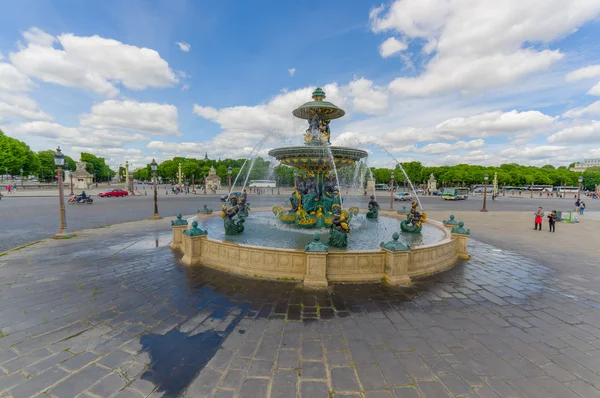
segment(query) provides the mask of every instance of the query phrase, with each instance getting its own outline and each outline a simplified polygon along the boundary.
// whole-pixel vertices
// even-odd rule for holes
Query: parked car
[[[424,190],[422,188],[418,188],[416,191],[417,196],[418,195],[422,195],[424,194]]]
[[[229,198],[229,194],[226,194],[220,197],[221,202],[222,201],[227,201]],[[240,192],[231,192],[231,196],[234,197],[240,197],[242,193]]]
[[[412,200],[413,199],[412,195],[408,192],[399,192],[394,196],[394,200],[397,201],[399,200],[402,201]]]
[[[108,189],[104,192],[101,192],[97,195],[100,197],[117,197],[128,196],[128,191],[117,188],[113,188],[115,189]]]
[[[442,196],[443,192],[444,191],[438,190],[436,190],[432,192],[432,195],[435,196]]]

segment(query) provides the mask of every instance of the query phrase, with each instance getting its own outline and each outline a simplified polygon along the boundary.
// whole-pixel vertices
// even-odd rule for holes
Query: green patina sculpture
[[[399,235],[396,231],[392,236],[392,241],[386,242],[388,243],[381,242],[380,246],[385,249],[392,251],[406,251],[411,250],[409,245],[405,245],[405,244],[399,241]]]
[[[299,146],[273,149],[268,153],[283,164],[293,167],[298,170],[294,180],[295,189],[289,200],[292,209],[284,209],[280,206],[273,207],[273,212],[283,223],[296,225],[302,228],[323,228],[332,226],[332,218],[337,208],[342,209],[342,198],[340,194],[340,189],[335,170],[345,167],[353,166],[358,160],[368,155],[366,151],[353,148],[331,146],[329,124],[331,120],[344,116],[345,112],[332,103],[325,101],[326,95],[322,88],[316,88],[312,94],[313,101],[307,102],[293,111],[294,116],[308,121],[308,127],[304,136],[304,146]],[[353,212],[350,208],[346,220],[350,221]]]
[[[371,195],[370,197],[370,201],[368,205],[368,211],[365,218],[374,219],[378,218],[378,213],[380,209],[380,207],[378,203],[375,199],[375,195]]]
[[[192,227],[189,229],[183,232],[184,235],[191,236],[198,236],[207,235],[208,231],[198,228],[198,224],[197,220],[192,222]]]
[[[177,220],[170,221],[172,226],[177,226],[186,225],[188,224],[187,220],[182,220],[182,215],[180,212],[177,216]]]
[[[452,228],[451,233],[458,234],[470,235],[470,230],[465,228],[464,227],[464,221],[463,223],[462,221],[458,223],[458,227]]]
[[[420,233],[422,229],[422,223],[426,221],[426,212],[420,213],[417,208],[418,203],[415,200],[412,204],[411,209],[409,214],[406,215],[407,219],[402,221],[400,227],[401,231],[405,232],[414,233]]]
[[[443,223],[444,225],[451,226],[456,226],[459,224],[458,221],[455,220],[455,217],[452,213],[450,216],[450,220],[444,220]]]
[[[223,204],[222,209],[221,216],[224,221],[224,227],[226,235],[236,235],[241,233],[244,231],[244,227],[245,217],[239,217],[238,213],[240,209],[236,201],[236,204],[228,208]],[[237,220],[235,219],[237,216]]]
[[[330,231],[329,245],[335,247],[342,248],[347,246],[347,236],[350,232],[348,222],[347,211],[342,211],[332,215],[332,223]]]
[[[313,242],[308,243],[305,247],[305,251],[308,252],[328,252],[328,247],[325,243],[320,241],[320,234],[316,233],[315,233],[313,237]]]
[[[206,204],[204,204],[202,209],[198,209],[198,213],[203,214],[212,214],[213,212],[214,211],[210,208],[208,208]]]

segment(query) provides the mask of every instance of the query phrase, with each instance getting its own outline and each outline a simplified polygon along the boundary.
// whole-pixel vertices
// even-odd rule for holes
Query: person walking
[[[586,206],[584,202],[582,201],[581,201],[580,205],[579,209],[580,207],[580,215],[583,215],[584,213],[585,208]]]
[[[534,230],[538,230],[538,225],[540,232],[542,229],[542,220],[544,216],[544,212],[542,208],[543,207],[538,207],[538,210],[534,213],[535,217],[534,222],[535,223]]]
[[[552,210],[550,214],[548,216],[549,228],[549,232],[555,232],[555,225],[557,221],[557,214],[555,210]]]
[[[580,205],[581,203],[579,199],[577,199],[575,203],[575,210],[578,214],[580,211]]]

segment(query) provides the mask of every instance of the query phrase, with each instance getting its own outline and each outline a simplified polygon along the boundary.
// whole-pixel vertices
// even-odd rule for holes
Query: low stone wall
[[[173,247],[183,252],[182,262],[189,266],[202,265],[246,276],[278,280],[291,280],[304,281],[305,287],[326,288],[328,282],[364,282],[383,281],[398,285],[411,283],[411,279],[433,274],[452,267],[459,258],[468,258],[467,246],[468,242],[468,235],[450,233],[441,222],[427,220],[429,224],[435,226],[444,232],[444,238],[438,243],[402,251],[393,251],[382,248],[376,251],[337,251],[318,253],[295,250],[242,245],[235,243],[210,239],[206,236],[190,236],[181,233],[181,227],[173,227]],[[394,213],[388,216],[397,217]]]

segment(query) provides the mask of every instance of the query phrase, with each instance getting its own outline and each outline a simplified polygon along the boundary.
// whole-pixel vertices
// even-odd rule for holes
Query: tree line
[[[12,177],[21,176],[22,173],[25,178],[32,176],[36,176],[40,181],[47,182],[53,181],[56,175],[56,167],[54,161],[55,150],[47,150],[36,152],[32,151],[28,145],[21,141],[6,135],[0,129],[0,174],[5,174]],[[108,180],[114,176],[115,172],[105,163],[105,159],[89,153],[81,153],[81,160],[87,162],[86,167],[87,171],[95,177],[97,181],[103,181]],[[64,168],[69,171],[76,171],[76,162],[69,156],[65,156],[65,164]]]
[[[496,172],[499,186],[510,186],[519,187],[530,185],[577,186],[580,173],[572,172],[566,166],[555,167],[549,164],[542,167],[527,166],[511,163],[493,167],[463,164],[448,166],[427,167],[418,162],[406,162],[401,165],[414,185],[425,184],[432,173],[440,186],[467,186],[484,183],[484,174],[488,174],[490,185]],[[259,157],[252,159],[231,159],[217,160],[176,157],[158,164],[156,175],[165,181],[177,181],[178,169],[180,163],[184,181],[201,183],[204,177],[208,175],[211,168],[215,169],[223,184],[228,184],[228,167],[232,169],[232,184],[238,175],[238,184],[242,184],[250,169],[248,180],[263,179],[275,180],[279,186],[293,186],[294,168],[283,165],[279,165]],[[42,181],[51,181],[55,178],[54,150],[33,151],[23,142],[7,136],[0,129],[0,174],[7,174],[11,176],[20,176],[22,168],[24,176],[37,176]],[[360,162],[354,167],[345,167],[338,170],[341,185],[345,187],[360,186],[371,174],[377,183],[389,184],[393,170],[395,183],[401,185],[407,182],[398,164],[394,169],[386,168],[366,168],[366,163]],[[86,170],[99,181],[111,180],[115,175],[124,176],[125,169],[121,166],[116,173],[105,163],[105,159],[89,153],[81,153],[81,159],[87,163]],[[593,167],[582,173],[584,188],[592,190],[600,183],[600,167]],[[134,178],[140,180],[151,180],[152,172],[149,164],[133,172]],[[71,171],[76,170],[76,163],[71,157],[65,156],[65,169]]]

